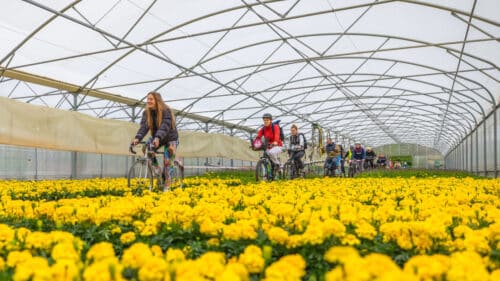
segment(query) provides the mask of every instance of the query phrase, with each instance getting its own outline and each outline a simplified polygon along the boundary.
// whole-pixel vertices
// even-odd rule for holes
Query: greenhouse
[[[3,0],[0,10],[0,220],[0,280],[500,280],[500,0],[211,0],[168,1],[164,0]]]

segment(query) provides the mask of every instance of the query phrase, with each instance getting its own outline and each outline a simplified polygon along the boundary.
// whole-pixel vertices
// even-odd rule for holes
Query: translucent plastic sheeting
[[[0,97],[0,108],[1,112],[0,125],[0,143],[4,144],[62,150],[97,153],[127,155],[130,142],[138,131],[138,125],[134,123],[121,121],[100,119],[76,112],[71,112],[38,106],[23,103]],[[251,161],[258,159],[258,154],[249,149],[249,142],[238,138],[225,135],[180,131],[179,140],[181,144],[178,151],[181,157],[220,157]]]
[[[363,140],[364,144],[374,146],[395,143],[414,143],[435,148],[445,154],[476,128],[500,101],[500,34],[499,1],[481,1],[459,0],[454,1],[292,0],[285,1],[227,0],[158,1],[154,0],[101,1],[95,0],[63,0],[51,1],[15,0],[3,2],[0,11],[0,77],[0,96],[53,107],[80,111],[93,116],[123,120],[137,120],[128,105],[110,104],[86,98],[84,89],[101,90],[141,101],[150,90],[159,90],[169,104],[178,110],[250,128],[259,126],[263,111],[270,112],[288,126],[295,123],[307,134],[313,122],[350,140]],[[64,89],[51,89],[9,78],[4,70],[17,70],[77,85],[77,102],[73,102]],[[187,120],[181,120],[179,127],[187,129],[200,129]]]

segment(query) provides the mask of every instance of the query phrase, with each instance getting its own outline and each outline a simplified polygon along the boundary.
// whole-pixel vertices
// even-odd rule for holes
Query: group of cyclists
[[[153,162],[158,174],[161,173],[164,180],[164,191],[168,190],[170,185],[170,180],[166,169],[171,166],[179,143],[174,113],[165,103],[159,93],[155,92],[149,92],[147,96],[145,109],[142,115],[140,127],[132,141],[132,145],[136,145],[149,133],[151,137],[146,143],[154,151],[164,145],[164,164],[162,168],[161,166],[153,155]],[[327,157],[324,164],[325,168],[335,170],[340,166],[340,170],[345,173],[344,161],[353,162],[366,163],[366,166],[361,164],[361,170],[366,167],[374,169],[374,161],[377,157],[376,165],[385,166],[387,159],[383,154],[377,156],[373,150],[369,147],[365,150],[358,141],[355,145],[346,150],[340,144],[336,144],[328,137],[326,148]],[[279,124],[273,123],[273,118],[271,114],[266,113],[262,116],[263,120],[263,125],[258,131],[257,136],[253,142],[253,149],[264,149],[267,155],[276,168],[282,170],[283,166],[278,156],[283,150],[283,142],[284,135]],[[291,125],[288,152],[289,156],[296,164],[299,171],[303,171],[304,167],[303,159],[307,145],[304,135],[299,133],[297,125]],[[265,138],[265,144],[262,143],[262,138]]]
[[[388,162],[385,154],[377,155],[371,147],[363,148],[359,141],[345,150],[341,144],[335,144],[331,138],[327,138],[327,143],[325,148],[327,156],[324,165],[325,171],[331,171],[335,174],[335,170],[344,175],[346,172],[345,163],[357,165],[357,170],[360,172],[366,169],[372,169],[378,167],[386,167]],[[279,124],[273,123],[272,114],[266,113],[262,116],[263,120],[263,126],[259,129],[256,137],[251,144],[254,150],[265,149],[266,153],[276,169],[282,172],[283,166],[278,156],[283,150],[283,142]],[[303,174],[304,164],[302,159],[305,154],[306,143],[303,135],[298,133],[298,127],[294,124],[290,129],[289,146],[287,150],[290,159],[296,163],[299,174]],[[261,138],[265,138],[263,143]]]

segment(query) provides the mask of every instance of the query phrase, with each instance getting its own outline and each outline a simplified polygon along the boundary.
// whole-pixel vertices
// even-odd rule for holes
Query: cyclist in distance
[[[384,169],[387,165],[387,159],[385,155],[385,154],[382,153],[378,155],[377,160],[377,166],[379,167],[383,167]]]
[[[324,164],[324,167],[328,169],[334,169],[336,168],[339,161],[339,159],[337,159],[341,157],[340,153],[341,155],[340,147],[334,143],[333,142],[331,138],[327,138],[327,144],[325,148],[326,149],[327,157]]]
[[[280,128],[278,124],[272,124],[272,116],[270,113],[266,113],[262,116],[264,125],[264,126],[259,129],[256,139],[259,139],[263,137],[266,139],[268,145],[266,149],[267,154],[273,163],[282,169],[282,167],[278,157],[282,150],[283,144],[282,140],[280,138]]]
[[[151,137],[149,141],[153,145],[155,149],[165,146],[164,151],[164,168],[162,173],[165,178],[165,188],[168,189],[170,185],[169,173],[165,173],[166,167],[170,167],[170,157],[175,158],[175,154],[178,143],[178,133],[176,127],[175,117],[172,110],[166,105],[159,93],[155,92],[151,92],[147,94],[147,99],[145,109],[143,113],[139,129],[132,143],[135,145],[141,141],[149,131]],[[156,159],[154,159],[155,164],[158,165]]]
[[[304,168],[304,165],[302,159],[305,153],[304,149],[305,145],[304,141],[304,137],[299,134],[298,132],[298,128],[294,123],[291,127],[290,132],[291,133],[290,138],[290,142],[289,157],[294,160],[296,164],[300,175],[300,171]]]
[[[352,160],[361,160],[360,166],[361,168],[361,172],[363,169],[363,161],[364,161],[366,157],[366,153],[360,142],[356,142],[355,145],[354,149],[352,151]]]
[[[373,169],[374,167],[374,159],[376,158],[376,154],[372,149],[371,147],[367,147],[366,150],[366,156],[367,168],[369,168]]]

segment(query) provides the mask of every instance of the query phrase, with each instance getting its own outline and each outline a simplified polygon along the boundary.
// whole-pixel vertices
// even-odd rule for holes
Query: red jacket
[[[283,146],[282,140],[280,138],[280,130],[278,125],[274,123],[274,135],[273,133],[273,129],[269,126],[265,126],[258,130],[257,138],[261,138],[263,136],[268,140],[269,144],[269,145],[276,141],[278,144],[278,146]]]

